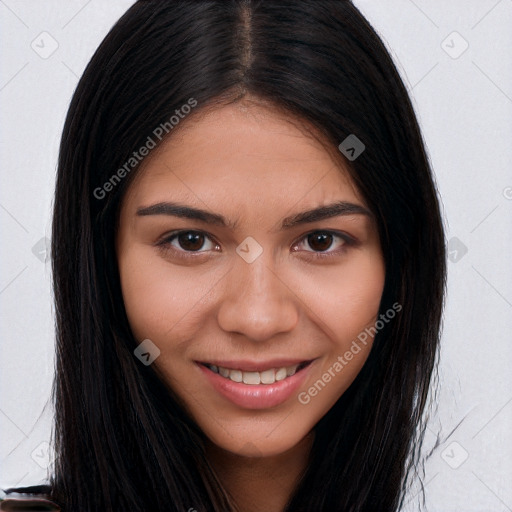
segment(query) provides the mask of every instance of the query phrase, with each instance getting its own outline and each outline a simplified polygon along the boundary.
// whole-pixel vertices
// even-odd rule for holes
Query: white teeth
[[[229,377],[232,381],[237,382],[242,382],[243,378],[243,374],[242,371],[238,370],[230,370]]]
[[[242,372],[243,376],[243,382],[246,384],[256,385],[260,384],[260,373],[258,372]]]
[[[269,384],[273,384],[274,382],[283,380],[295,374],[299,365],[297,364],[292,366],[266,370],[261,372],[249,371],[242,371],[234,369],[230,369],[214,365],[207,365],[213,372],[217,373],[223,377],[228,378],[233,381],[238,383],[242,382],[249,385]]]
[[[297,369],[299,365],[294,365],[296,366],[289,367],[286,369],[287,375],[287,376],[291,376],[295,374]]]
[[[287,371],[286,368],[281,368],[276,372],[275,377],[276,381],[279,381],[285,379],[287,375]]]
[[[274,369],[269,369],[271,370],[266,370],[260,373],[260,377],[261,383],[266,384],[273,384],[275,381],[275,373]]]

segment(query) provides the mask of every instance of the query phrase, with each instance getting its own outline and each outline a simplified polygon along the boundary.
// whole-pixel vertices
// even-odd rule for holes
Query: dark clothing
[[[60,507],[49,499],[50,491],[50,487],[46,485],[39,485],[27,487],[5,489],[6,497],[0,500],[0,511],[4,512],[37,512],[50,511],[54,512],[61,511]]]

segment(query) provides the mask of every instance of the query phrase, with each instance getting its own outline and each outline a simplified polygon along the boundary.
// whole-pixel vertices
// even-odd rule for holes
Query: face
[[[365,330],[376,322],[385,276],[384,263],[375,221],[340,163],[296,121],[256,103],[244,101],[186,120],[181,130],[147,158],[123,200],[116,246],[125,309],[135,338],[161,353],[151,362],[213,445],[237,454],[270,456],[282,453],[299,444],[350,385],[366,361],[373,340]]]

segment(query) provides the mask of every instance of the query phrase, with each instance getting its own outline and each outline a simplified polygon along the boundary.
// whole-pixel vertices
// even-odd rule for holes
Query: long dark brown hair
[[[378,333],[367,362],[351,386],[317,425],[310,464],[287,506],[286,512],[396,511],[401,505],[408,477],[417,462],[427,395],[435,372],[445,285],[444,235],[436,190],[421,134],[408,93],[383,42],[356,7],[348,0],[140,0],[116,23],[93,56],[78,85],[69,108],[61,142],[53,217],[52,252],[57,338],[56,376],[54,385],[56,462],[51,480],[51,497],[67,512],[171,511],[224,512],[236,509],[205,457],[204,436],[151,366],[144,366],[132,355],[137,343],[131,332],[123,304],[114,245],[120,202],[137,170],[136,166],[101,198],[96,193],[174,112],[194,97],[198,110],[213,102],[236,101],[248,94],[269,102],[316,128],[334,149],[352,133],[365,144],[365,150],[356,160],[346,162],[353,180],[377,221],[386,267],[386,280],[379,313],[384,313],[397,301],[403,310]]]

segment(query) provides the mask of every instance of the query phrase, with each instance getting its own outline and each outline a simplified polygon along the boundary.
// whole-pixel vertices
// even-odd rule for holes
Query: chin
[[[291,450],[302,442],[312,432],[306,428],[299,430],[295,427],[293,433],[288,429],[273,426],[275,430],[268,434],[255,433],[246,431],[244,435],[230,434],[224,430],[216,435],[207,434],[208,439],[216,448],[230,453],[237,456],[248,457],[252,458],[259,457],[265,457],[263,458],[278,456]]]

